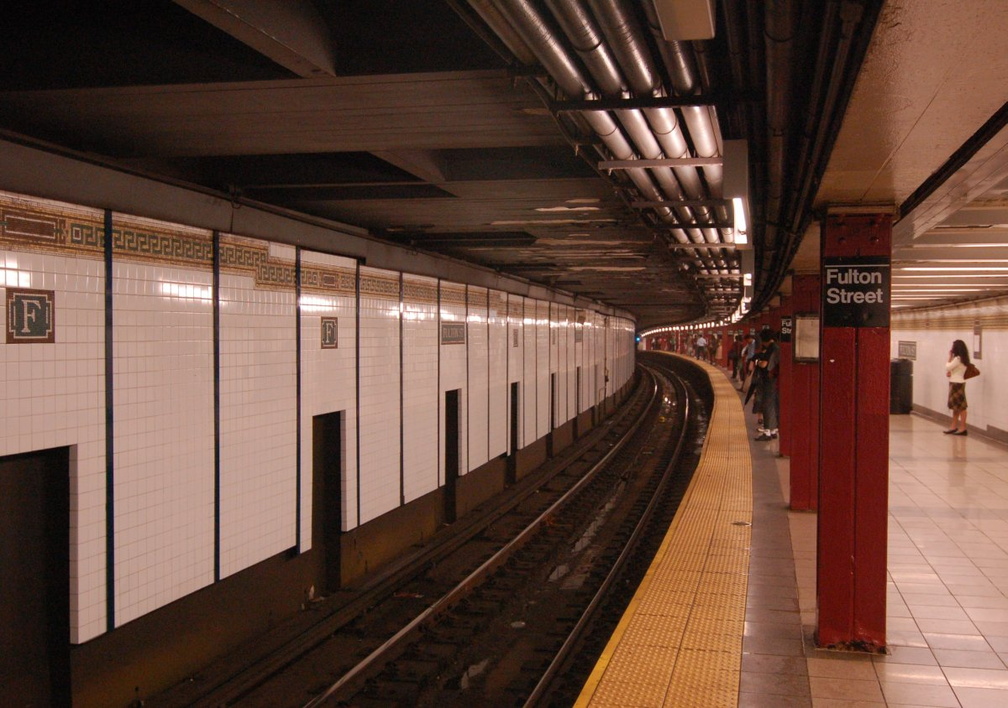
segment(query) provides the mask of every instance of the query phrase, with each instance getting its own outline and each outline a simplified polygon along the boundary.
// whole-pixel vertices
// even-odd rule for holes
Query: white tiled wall
[[[330,276],[320,284],[306,285],[307,278],[302,276],[301,313],[302,414],[301,485],[302,512],[301,523],[301,547],[304,552],[312,547],[313,416],[343,411],[343,437],[341,444],[341,507],[339,511],[343,531],[357,527],[356,343],[356,263],[351,259],[308,251],[301,251],[302,273],[319,271]],[[323,317],[337,319],[337,348],[322,348],[321,330]],[[330,279],[334,282],[328,286],[323,283]]]
[[[445,392],[456,389],[461,389],[459,404],[459,475],[465,474],[468,470],[467,464],[468,454],[468,423],[466,413],[468,404],[467,389],[467,354],[468,336],[467,332],[467,344],[440,344],[440,391],[441,411],[439,416],[441,421],[439,450],[444,450],[446,425],[444,408]],[[440,281],[440,319],[442,323],[451,322],[465,323],[466,318],[465,285]],[[440,463],[441,475],[440,480],[444,479],[444,457],[442,453]]]
[[[113,261],[114,492],[115,618],[118,626],[213,583],[214,577],[214,339],[212,270],[143,262],[116,254]],[[180,231],[175,227],[113,216],[113,229],[152,234]],[[182,237],[212,245],[210,232],[192,232]]]
[[[360,523],[365,523],[399,506],[401,497],[400,416],[400,349],[399,274],[374,268],[360,267],[359,330],[360,337],[359,370],[360,400],[359,406],[360,446]]]
[[[473,470],[486,463],[489,459],[488,436],[489,374],[487,289],[469,286],[468,291],[467,341],[468,355],[468,470]]]
[[[550,418],[550,402],[551,392],[550,369],[550,343],[551,331],[549,313],[550,303],[536,300],[535,304],[536,320],[536,377],[536,429],[535,438],[543,437],[551,431]]]
[[[509,346],[507,324],[507,297],[505,293],[491,290],[490,296],[488,348],[489,366],[489,402],[489,456],[493,458],[507,452],[509,433],[508,400],[509,396],[508,371],[508,351]]]
[[[968,424],[983,430],[989,426],[1002,434],[1008,430],[1008,407],[1003,402],[1008,399],[1008,376],[1003,368],[994,364],[1008,358],[1008,297],[999,297],[981,302],[893,315],[891,326],[891,357],[899,357],[899,341],[916,343],[916,358],[912,363],[913,387],[912,398],[913,404],[943,415],[951,415],[947,406],[948,388],[945,368],[953,340],[960,339],[966,344],[974,364],[981,370],[981,376],[967,381]],[[980,359],[974,357],[978,341],[974,332],[979,327]]]
[[[5,344],[5,338],[0,338],[0,449],[0,456],[71,445],[70,494],[70,605],[71,643],[81,643],[97,636],[106,630],[105,535],[105,419],[104,264],[100,252],[88,254],[48,250],[49,244],[8,233],[7,210],[44,211],[46,215],[62,219],[65,231],[83,223],[101,233],[103,216],[101,212],[40,200],[22,203],[15,195],[0,194],[0,204],[4,208],[3,238],[0,242],[0,297],[6,302],[8,287],[53,290],[55,301],[55,342],[51,344]]]
[[[220,528],[220,553],[221,577],[225,577],[296,545],[296,352],[295,295],[293,284],[285,288],[257,286],[254,276],[222,271],[220,278]],[[271,257],[294,268],[294,248],[271,244]],[[264,247],[265,242],[221,237],[251,247]]]
[[[407,503],[438,488],[438,419],[439,403],[438,380],[439,335],[437,305],[437,293],[438,283],[436,279],[404,275],[403,330],[403,448],[405,499]]]
[[[508,406],[507,420],[511,421],[511,384],[518,383],[518,390],[517,435],[519,448],[524,447],[526,438],[525,431],[525,406],[528,399],[524,385],[525,369],[525,338],[524,297],[512,294],[508,294],[507,334],[506,338],[508,374],[507,406]],[[507,442],[510,446],[510,432]]]
[[[632,334],[632,323],[611,321],[612,333],[603,332],[603,317],[588,311],[582,344],[573,345],[572,308],[469,286],[437,280],[404,274],[402,282],[427,288],[400,300],[400,273],[359,268],[369,285],[358,290],[357,264],[349,259],[303,250],[300,311],[302,451],[300,489],[297,484],[297,323],[294,247],[223,234],[220,282],[220,557],[222,578],[295,546],[300,529],[302,551],[312,547],[312,417],[344,410],[342,527],[346,531],[437,488],[443,476],[444,393],[459,388],[461,474],[508,450],[510,382],[520,383],[519,447],[549,432],[550,371],[559,372],[559,424],[574,415],[574,367],[584,365],[582,409],[593,406],[607,363],[614,381],[632,371],[632,359],[620,353],[618,371],[611,371],[621,332]],[[162,256],[138,243],[118,245],[113,265],[114,525],[116,621],[119,625],[213,582],[214,445],[212,272],[208,255],[209,233],[124,215],[116,223],[188,237],[202,255]],[[103,212],[0,193],[0,295],[11,286],[55,291],[55,344],[0,344],[0,456],[70,445],[71,642],[84,642],[106,632],[105,288],[102,246]],[[440,344],[440,322],[467,322],[466,344]],[[338,347],[322,349],[321,317],[337,318]],[[19,210],[38,219],[19,233],[15,227]]]
[[[538,359],[538,325],[536,321],[537,308],[535,300],[525,298],[523,310],[522,344],[524,364],[520,390],[522,417],[523,447],[539,438],[537,426],[538,418],[537,414],[538,402],[538,378],[536,374],[536,370]]]

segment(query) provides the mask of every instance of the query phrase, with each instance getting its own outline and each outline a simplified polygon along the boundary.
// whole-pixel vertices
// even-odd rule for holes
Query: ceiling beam
[[[304,78],[336,75],[332,38],[326,24],[310,0],[285,0],[279,3],[272,0],[174,0],[177,4],[259,52],[273,61]]]

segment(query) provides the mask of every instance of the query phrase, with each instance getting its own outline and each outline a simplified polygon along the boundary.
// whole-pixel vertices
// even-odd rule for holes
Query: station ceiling
[[[747,293],[756,311],[787,291],[789,271],[817,268],[816,217],[832,208],[890,210],[895,214],[894,296],[899,307],[1008,291],[1008,140],[1006,129],[1008,4],[998,0],[780,0],[755,3],[738,0],[293,0],[13,0],[4,4],[4,51],[0,57],[0,136],[278,211],[365,229],[371,236],[421,252],[437,253],[601,302],[634,315],[640,328],[729,317]],[[737,218],[732,196],[747,196],[748,224]],[[738,140],[745,140],[747,163],[733,157]]]

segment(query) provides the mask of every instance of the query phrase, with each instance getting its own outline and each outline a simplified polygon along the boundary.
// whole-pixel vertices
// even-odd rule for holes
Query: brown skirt
[[[954,411],[965,411],[967,408],[967,403],[965,391],[965,383],[959,383],[949,382],[948,404],[948,408]]]

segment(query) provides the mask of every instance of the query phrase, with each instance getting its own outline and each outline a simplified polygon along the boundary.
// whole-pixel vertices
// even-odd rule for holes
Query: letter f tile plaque
[[[54,291],[15,288],[7,288],[6,305],[6,340],[7,344],[32,343],[53,343],[55,339],[54,319],[55,299]]]

